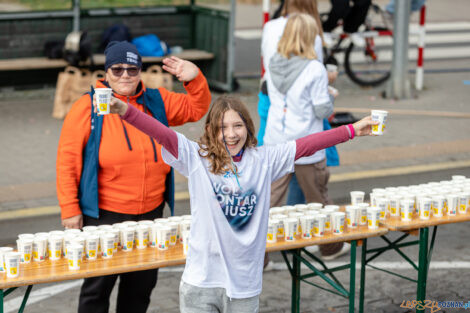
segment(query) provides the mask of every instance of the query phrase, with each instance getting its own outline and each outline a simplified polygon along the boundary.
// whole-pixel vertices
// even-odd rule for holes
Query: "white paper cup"
[[[376,205],[374,205],[380,209],[380,220],[385,220],[387,216],[389,205],[389,201],[388,199],[384,197],[379,197],[381,198],[376,198]]]
[[[17,242],[17,249],[20,254],[21,254],[20,259],[21,263],[30,263],[32,259],[33,239],[18,239]]]
[[[323,208],[323,204],[322,203],[312,202],[307,204],[311,211],[312,210],[319,210]]]
[[[359,223],[361,212],[361,208],[357,206],[352,205],[348,205],[345,209],[346,213],[346,223],[349,229],[350,228],[357,228]]]
[[[447,215],[451,216],[455,216],[457,214],[458,206],[459,196],[455,194],[448,194],[446,198],[447,202],[447,206],[446,211],[447,211]]]
[[[288,241],[294,241],[295,239],[296,233],[298,229],[298,219],[296,218],[288,218],[284,220],[285,236],[285,240]]]
[[[325,228],[326,216],[325,214],[316,214],[318,215],[314,216],[314,223],[313,236],[318,237],[323,237],[325,232]]]
[[[77,244],[82,246],[83,248],[82,254],[82,258],[84,257],[86,252],[85,248],[86,241],[85,236],[82,235],[84,234],[79,234],[81,235],[74,236],[76,237],[71,240],[71,244]]]
[[[401,204],[401,209],[400,207],[401,213],[401,221],[407,222],[412,220],[414,211],[415,211],[414,206],[414,201],[410,199],[405,199],[400,202]]]
[[[46,257],[47,247],[48,238],[46,237],[39,236],[34,238],[33,243],[33,260],[37,262],[42,262],[44,261]]]
[[[20,270],[20,264],[21,254],[18,252],[9,252],[5,254],[4,255],[4,261],[5,265],[6,275],[9,278],[15,278],[19,276]]]
[[[336,205],[325,205],[323,209],[330,210],[332,210],[334,212],[338,212],[340,208],[340,206]]]
[[[465,192],[459,194],[459,208],[458,210],[459,214],[466,214],[468,210],[470,198],[470,193]]]
[[[444,207],[446,202],[445,197],[441,196],[436,196],[432,197],[432,204],[433,216],[436,217],[443,217]]]
[[[85,246],[86,253],[85,255],[87,260],[96,260],[98,256],[99,250],[98,252],[99,240],[100,240],[99,236],[93,234],[89,234],[86,238],[86,248]]]
[[[395,217],[399,217],[400,215],[400,204],[401,196],[393,195],[395,196],[390,197],[389,200],[390,216]]]
[[[48,239],[48,255],[50,260],[57,260],[61,259],[62,255],[63,240],[63,236],[55,235],[51,235]]]
[[[277,238],[284,238],[285,234],[285,231],[284,220],[289,217],[288,216],[284,214],[277,214],[272,216],[273,219],[277,219],[279,221],[278,226]]]
[[[296,208],[297,212],[303,213],[305,211],[309,209],[309,206],[305,204],[297,204],[293,206]]]
[[[69,270],[79,270],[81,265],[83,250],[83,246],[79,244],[70,244],[67,249],[67,255]]]
[[[325,216],[325,231],[331,231],[332,229],[332,214],[335,212],[332,210],[326,209],[322,209],[321,211],[320,209],[320,214],[326,215]]]
[[[302,233],[301,231],[302,237],[302,238],[306,239],[310,239],[313,237],[314,231],[314,220],[315,220],[314,216],[301,216],[299,219],[301,227]]]
[[[423,197],[419,199],[418,205],[419,211],[419,215],[420,219],[426,220],[430,218],[431,214],[431,206],[432,200],[431,198]]]
[[[351,191],[350,194],[351,199],[351,203],[352,205],[356,205],[364,202],[365,192],[361,191]]]
[[[175,222],[170,222],[166,224],[168,225],[167,226],[171,228],[170,243],[171,246],[175,245],[178,239],[178,234],[179,224]]]
[[[344,230],[345,214],[344,212],[335,212],[333,213],[332,214],[332,226],[333,234],[338,235],[343,234]]]
[[[380,123],[376,125],[372,125],[372,134],[375,135],[383,135],[383,131],[384,132],[387,119],[388,112],[387,111],[379,110],[372,110],[371,113],[372,121],[377,121]]]
[[[100,237],[101,249],[101,253],[102,257],[106,259],[108,258],[112,258],[114,254],[115,236],[113,233],[106,233]]]
[[[158,248],[160,250],[168,250],[170,243],[170,239],[172,232],[172,228],[170,227],[165,225],[158,228],[157,232]]]
[[[273,243],[277,242],[277,236],[279,220],[275,219],[269,219],[268,223],[267,240],[268,243]]]
[[[144,249],[148,247],[149,230],[149,226],[140,224],[136,228],[135,236],[136,234],[135,240],[136,248],[139,249]]]
[[[91,225],[89,226],[84,226],[82,229],[83,232],[93,232],[99,229],[97,228],[99,227]]]
[[[4,257],[4,255],[10,252],[13,252],[13,248],[11,247],[0,247],[0,273],[2,272],[6,272],[5,262]]]
[[[304,215],[305,215],[316,216],[314,215],[320,214],[320,210],[313,210],[311,209],[306,211],[305,210]]]
[[[101,115],[109,114],[110,112],[110,104],[112,93],[112,89],[110,88],[95,88],[96,101],[98,114]]]
[[[140,220],[142,221],[138,221],[138,225],[145,225],[150,226],[154,224],[154,221],[150,220]],[[174,216],[167,218],[170,219],[171,221],[175,221],[178,222],[182,220],[182,217],[180,216]]]
[[[460,182],[466,180],[466,177],[463,175],[452,175],[452,181],[458,181]]]
[[[26,233],[22,233],[24,234],[19,234],[18,237],[18,239],[22,240],[23,239],[29,239],[33,240],[35,236],[33,235],[35,234]]]
[[[156,249],[158,240],[157,239],[157,233],[158,229],[160,226],[160,224],[156,223],[155,223],[149,227],[149,246]]]
[[[122,250],[126,252],[129,252],[133,250],[134,242],[134,227],[127,227],[122,229],[121,230],[121,238]]]
[[[284,214],[284,209],[281,207],[274,207],[270,208],[269,212],[269,216],[272,217],[273,215],[280,214]]]
[[[368,224],[367,219],[367,209],[370,207],[369,204],[365,203],[360,203],[357,205],[360,209],[360,214],[359,225],[366,225]]]
[[[281,207],[283,208],[285,213],[283,214],[288,215],[289,215],[290,212],[296,212],[296,208],[293,206],[285,206]]]
[[[53,230],[55,231],[51,231],[50,230],[49,235],[57,235],[63,237],[64,237],[65,233],[64,231],[58,230]]]
[[[179,227],[179,229],[181,233],[185,231],[189,231],[191,226],[191,220],[184,220],[184,219],[180,222]],[[181,234],[180,241],[181,242],[183,241],[182,236]]]
[[[137,222],[133,221],[126,221],[121,224],[123,224],[129,227],[135,227],[139,224]]]
[[[377,207],[370,207],[367,209],[368,223],[368,228],[371,229],[377,229],[379,226],[379,224],[381,209]]]
[[[76,235],[81,234],[81,230],[77,229],[65,229],[64,232],[67,236],[67,234],[72,234]]]
[[[181,235],[183,242],[183,251],[184,255],[187,255],[189,249],[190,235],[190,231],[188,230],[186,230],[182,232],[182,237]]]
[[[77,236],[77,235],[72,233],[68,234],[67,233],[64,235],[63,242],[63,256],[66,256],[67,254],[67,249],[68,247]]]

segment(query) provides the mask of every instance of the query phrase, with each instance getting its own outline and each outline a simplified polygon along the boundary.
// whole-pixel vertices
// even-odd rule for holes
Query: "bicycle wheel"
[[[372,37],[365,37],[366,45],[363,47],[358,47],[351,42],[345,53],[344,65],[346,73],[351,80],[362,86],[377,86],[384,82],[389,78],[392,65],[392,52],[393,40],[392,36],[380,36]]]

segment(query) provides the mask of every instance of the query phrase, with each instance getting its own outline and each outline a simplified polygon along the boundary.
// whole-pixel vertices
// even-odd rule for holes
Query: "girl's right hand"
[[[126,112],[128,108],[128,104],[117,98],[113,96],[111,97],[110,106],[110,113],[115,113],[121,115],[119,116],[123,116]],[[93,95],[93,100],[94,112],[97,113],[97,108],[96,95]]]

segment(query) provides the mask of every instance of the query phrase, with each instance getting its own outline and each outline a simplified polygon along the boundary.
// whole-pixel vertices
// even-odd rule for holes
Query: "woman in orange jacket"
[[[161,155],[161,146],[152,138],[141,132],[116,115],[95,116],[92,110],[93,91],[83,96],[75,103],[64,121],[59,142],[57,160],[57,190],[63,226],[67,228],[80,228],[86,225],[112,224],[128,220],[149,220],[162,217],[165,200],[169,200],[168,191],[173,189],[172,181],[169,182],[170,167],[163,162]],[[142,62],[136,47],[127,42],[111,42],[105,50],[106,59],[105,64],[106,78],[96,82],[96,88],[112,88],[114,96],[172,126],[197,121],[203,117],[210,106],[211,96],[206,79],[196,65],[190,62],[173,57],[165,59],[163,68],[175,76],[184,83],[187,94],[171,92],[163,88],[155,89],[146,89],[140,78]],[[109,312],[109,297],[118,275],[120,280],[117,304],[117,312],[146,312],[150,299],[151,290],[156,286],[158,270],[144,271],[86,279],[81,289],[78,312]]]

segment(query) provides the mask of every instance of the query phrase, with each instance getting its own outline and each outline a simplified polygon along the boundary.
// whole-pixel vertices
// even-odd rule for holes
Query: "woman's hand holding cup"
[[[110,107],[110,113],[114,113],[118,114],[122,116],[126,113],[128,108],[128,104],[117,98],[113,96],[111,96],[111,100],[109,105]],[[96,97],[94,94],[93,100],[94,112],[98,113]]]
[[[376,121],[373,121],[370,115],[358,121],[352,125],[355,131],[355,136],[363,136],[372,135],[372,125],[376,125],[380,122]]]

